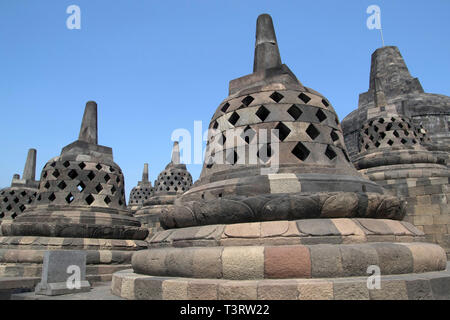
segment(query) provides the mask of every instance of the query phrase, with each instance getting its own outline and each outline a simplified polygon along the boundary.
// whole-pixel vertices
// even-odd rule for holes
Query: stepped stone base
[[[436,299],[444,296],[434,279],[441,279],[450,290],[450,274],[443,272],[447,266],[445,251],[437,245],[422,242],[424,234],[410,223],[388,219],[346,218],[330,219],[310,219],[290,221],[278,221],[202,226],[167,230],[157,233],[150,241],[150,249],[137,252],[132,257],[132,270],[118,272],[113,275],[112,292],[125,299],[305,299],[340,299],[352,297],[359,299],[391,299],[394,291],[396,298],[411,299],[427,298]],[[378,267],[382,276],[382,289],[373,292],[367,288],[368,269],[371,265]]]
[[[189,278],[161,277],[139,275],[130,270],[121,271],[114,274],[111,288],[114,295],[127,299],[134,300],[269,300],[347,300],[355,299],[362,300],[450,300],[450,263],[445,271],[416,274],[381,276],[380,289],[367,289],[367,277],[309,279],[253,280],[196,279]]]
[[[110,281],[114,272],[126,269],[131,266],[131,258],[134,251],[145,249],[149,246],[145,241],[139,240],[92,239],[88,238],[66,238],[44,237],[33,237],[0,237],[0,277],[41,277],[43,259],[45,251],[50,250],[86,250],[87,256],[86,277],[88,281]]]

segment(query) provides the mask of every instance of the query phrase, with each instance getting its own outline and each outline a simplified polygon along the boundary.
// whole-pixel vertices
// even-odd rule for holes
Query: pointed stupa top
[[[80,131],[78,140],[93,144],[98,144],[98,131],[97,110],[97,106],[96,102],[92,101],[88,101],[86,104]]]
[[[179,165],[180,163],[180,154],[179,145],[178,141],[175,141],[173,145],[172,154],[171,162],[175,165]]]
[[[17,186],[24,187],[37,188],[38,184],[35,180],[36,162],[36,156],[37,152],[36,149],[29,149],[28,152],[26,161],[23,173],[22,179],[20,179],[20,175],[16,174],[13,177],[11,186]]]
[[[261,14],[257,20],[255,49],[254,64],[253,72],[255,72],[276,67],[280,67],[282,64],[273,23],[271,16],[267,14]]]
[[[149,181],[148,174],[148,163],[145,163],[144,166],[142,177],[142,182],[147,182]]]
[[[369,89],[367,92],[360,94],[359,101],[359,107],[365,107],[375,101],[375,97],[374,94],[381,85],[386,99],[397,96],[401,94],[414,93],[423,93],[424,91],[418,79],[411,76],[406,64],[399,50],[396,46],[385,46],[374,51],[371,58],[371,67],[370,74]]]

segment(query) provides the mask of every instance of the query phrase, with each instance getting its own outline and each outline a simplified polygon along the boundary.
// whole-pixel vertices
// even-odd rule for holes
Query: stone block
[[[298,287],[297,283],[291,280],[289,281],[285,281],[279,280],[281,281],[274,281],[266,282],[258,284],[258,290],[257,288],[258,296],[258,300],[298,300]]]
[[[45,251],[43,262],[41,282],[36,286],[35,291],[36,294],[53,296],[73,293],[90,291],[90,285],[88,281],[86,281],[86,253],[82,251],[57,250]]]
[[[228,281],[220,284],[218,291],[218,298],[221,300],[257,300],[257,281],[246,281],[240,280],[242,281]]]
[[[266,247],[264,252],[265,256],[265,277],[273,279],[302,278],[311,278],[311,261],[308,247],[299,245],[300,246],[282,246]]]
[[[301,300],[330,300],[334,299],[333,286],[333,282],[321,281],[316,281],[312,280],[307,282],[300,282],[298,285],[299,296],[298,299]]]
[[[247,246],[245,247],[225,247],[222,254],[222,263],[223,277],[226,279],[240,280],[263,279],[264,277],[264,247],[255,247]]]
[[[369,294],[369,290],[368,290],[366,282],[341,281],[336,281],[333,283],[334,297],[335,300],[370,300]]]

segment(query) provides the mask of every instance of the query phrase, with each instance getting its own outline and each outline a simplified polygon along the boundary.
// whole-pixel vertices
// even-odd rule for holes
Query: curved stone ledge
[[[215,279],[243,280],[266,279],[315,278],[348,277],[365,276],[369,266],[378,265],[382,274],[388,275],[397,274],[418,273],[444,270],[447,262],[445,251],[437,245],[425,243],[383,243],[378,242],[359,244],[340,244],[336,245],[328,244],[277,246],[239,246],[217,247],[167,248],[153,249],[136,252],[131,261],[135,273],[147,275]]]
[[[343,218],[335,219],[311,219],[288,221],[275,221],[233,224],[229,225],[214,225],[165,230],[157,233],[150,239],[149,246],[153,248],[166,247],[218,246],[267,245],[317,244],[322,243],[341,244],[372,242],[401,242],[424,241],[424,233],[408,222],[385,219]]]
[[[73,250],[94,250],[133,251],[147,249],[148,245],[147,242],[140,240],[129,240],[107,239],[77,238],[58,238],[54,237],[20,236],[5,237],[0,237],[0,249],[35,250],[53,250],[57,249],[60,250],[64,249]]]
[[[23,214],[15,219],[16,222],[31,222],[33,223],[38,222],[61,223],[65,224],[70,223],[78,223],[91,224],[106,225],[110,226],[119,225],[139,227],[140,225],[138,221],[127,211],[123,210],[124,214],[117,214],[118,210],[111,210],[104,212],[93,209],[89,211],[81,208],[79,210],[75,209],[45,207],[45,209],[27,211]]]
[[[404,150],[404,147],[394,148],[390,148],[374,152],[373,150],[362,153],[354,159],[353,163],[357,169],[365,169],[373,167],[392,165],[399,165],[422,163],[446,165],[444,164],[446,163],[439,159],[431,153],[427,151],[413,150]]]
[[[177,204],[164,210],[160,219],[162,227],[166,229],[218,224],[229,224],[245,222],[304,219],[323,218],[351,218],[355,217],[368,218],[380,218],[402,220],[405,214],[405,203],[396,197],[388,195],[373,193],[334,192],[328,193],[292,193],[268,194],[250,197],[237,196],[206,201],[193,201]]]
[[[445,300],[450,299],[450,271],[448,267],[446,271],[417,274],[387,276],[381,275],[380,288],[368,289],[367,282],[367,275],[363,277],[341,278],[272,280],[270,279],[241,281],[243,280],[201,279],[145,276],[134,273],[130,270],[126,270],[115,273],[112,280],[112,293],[123,298],[131,300],[264,300],[349,300],[353,299],[364,300],[422,300],[426,299]]]
[[[113,226],[90,224],[81,224],[71,223],[64,224],[46,223],[27,223],[13,222],[15,223],[3,224],[1,226],[3,235],[8,236],[29,236],[52,237],[75,238],[89,238],[112,239],[144,240],[148,235],[148,231],[146,228],[117,225]]]
[[[159,216],[163,211],[164,210],[169,209],[173,207],[173,203],[169,204],[163,204],[147,206],[143,207],[136,211],[134,217],[138,219],[139,221],[139,217],[150,215],[157,215],[159,221]]]

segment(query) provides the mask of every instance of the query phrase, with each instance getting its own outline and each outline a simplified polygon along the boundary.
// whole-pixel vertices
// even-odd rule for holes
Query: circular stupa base
[[[379,294],[383,289],[383,282],[390,290],[403,291],[397,296],[407,299],[416,299],[422,290],[420,286],[431,286],[424,282],[419,283],[419,289],[407,289],[429,272],[435,272],[437,278],[442,277],[447,264],[445,251],[437,245],[421,242],[424,234],[410,223],[386,219],[357,219],[340,218],[336,219],[314,219],[290,221],[277,221],[205,226],[166,230],[158,233],[150,240],[150,249],[137,252],[132,257],[132,270],[116,273],[113,277],[113,293],[128,299],[273,299],[306,299],[310,297],[340,299],[344,298],[340,289],[348,285],[349,296],[363,299],[391,299],[391,295]],[[367,288],[367,278],[377,269],[383,277],[381,290],[373,293]],[[450,287],[450,274],[445,274],[447,280]]]
[[[67,238],[45,237],[28,236],[18,237],[0,237],[0,277],[41,277],[44,252],[50,250],[83,250],[87,255],[86,275],[88,280],[93,281],[110,281],[114,272],[132,267],[131,266],[131,258],[134,251],[145,249],[148,247],[146,241],[135,240],[98,239],[82,238]]]
[[[136,274],[131,269],[117,272],[113,275],[112,284],[112,293],[120,297],[131,300],[334,300],[346,300],[350,299],[367,300],[421,300],[425,299],[436,300],[450,299],[450,265],[445,271],[416,274],[408,274],[385,276],[381,276],[379,287],[368,287],[368,275],[364,277],[303,279],[276,279],[248,280],[203,279],[172,277],[159,277]]]

